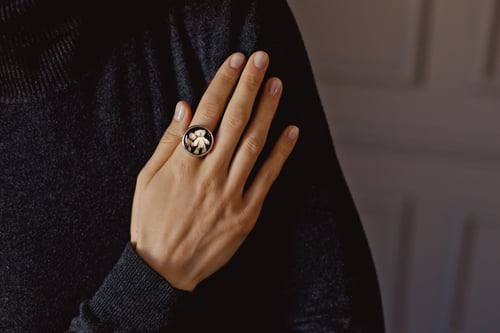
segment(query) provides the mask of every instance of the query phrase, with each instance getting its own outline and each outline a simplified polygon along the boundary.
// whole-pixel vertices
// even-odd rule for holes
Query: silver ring
[[[211,131],[205,127],[199,125],[195,125],[188,128],[184,134],[182,140],[183,145],[186,151],[195,156],[200,157],[205,155],[209,153],[212,148],[214,141],[214,137]]]

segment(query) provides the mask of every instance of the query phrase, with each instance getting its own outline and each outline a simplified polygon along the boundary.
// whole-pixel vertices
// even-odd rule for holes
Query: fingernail
[[[278,96],[280,94],[282,87],[281,81],[278,79],[273,79],[273,80],[270,85],[269,90],[270,94],[274,96]]]
[[[181,104],[183,103],[178,103],[176,106],[174,118],[175,118],[175,120],[179,122],[183,120],[185,113],[184,106]]]
[[[299,133],[299,129],[295,126],[291,128],[288,133],[288,138],[293,141],[297,139]]]
[[[243,64],[245,59],[242,53],[237,53],[233,55],[230,60],[230,67],[234,69],[236,69],[240,68]]]
[[[268,63],[269,58],[268,56],[265,52],[258,52],[254,58],[254,64],[256,68],[263,69]]]

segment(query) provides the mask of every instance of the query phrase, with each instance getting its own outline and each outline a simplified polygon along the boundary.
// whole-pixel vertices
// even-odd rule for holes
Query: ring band
[[[182,142],[185,149],[187,151],[194,156],[201,157],[209,153],[212,148],[214,141],[214,137],[211,131],[205,127],[199,125],[195,125],[188,128],[185,132],[182,138]]]

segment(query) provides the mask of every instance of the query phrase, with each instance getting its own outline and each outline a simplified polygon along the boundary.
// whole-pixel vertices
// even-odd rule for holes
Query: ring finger
[[[254,118],[251,122],[243,137],[232,162],[229,170],[228,181],[228,186],[233,190],[243,190],[246,181],[252,169],[265,144],[271,123],[277,109],[282,90],[282,82],[277,78],[271,78],[267,83],[263,92]]]

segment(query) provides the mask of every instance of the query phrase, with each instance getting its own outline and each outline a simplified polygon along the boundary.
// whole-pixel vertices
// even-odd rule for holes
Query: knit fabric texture
[[[284,0],[216,0],[112,1],[2,0],[0,8],[0,332],[384,332],[384,322],[377,278],[366,237],[336,156],[305,48],[292,14]],[[175,289],[135,253],[129,242],[130,214],[136,176],[152,153],[172,117],[177,100],[187,100],[194,109],[219,66],[234,51],[248,55],[257,50],[268,51],[271,61],[267,76],[278,76],[284,83],[283,97],[257,168],[269,152],[272,144],[287,125],[296,124],[302,131],[297,146],[267,198],[255,228],[230,262],[190,293]]]

